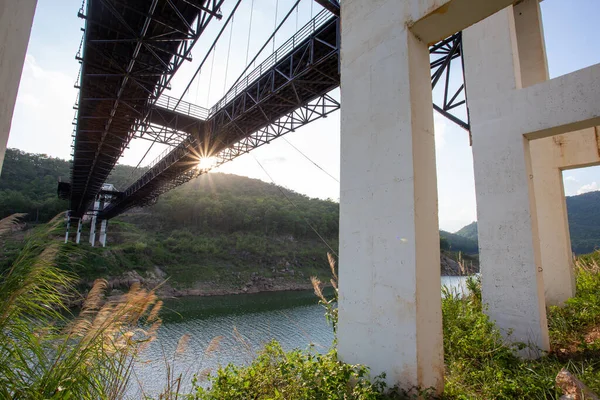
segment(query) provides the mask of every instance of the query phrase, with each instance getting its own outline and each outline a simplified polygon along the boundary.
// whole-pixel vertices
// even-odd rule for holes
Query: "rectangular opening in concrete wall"
[[[573,72],[586,67],[600,63],[600,44],[598,40],[597,19],[600,14],[600,0],[545,0],[540,3],[542,14],[542,19],[550,79]]]
[[[451,275],[461,272],[456,262],[460,253],[463,259],[465,267],[474,272],[478,272],[478,252],[475,191],[474,183],[472,150],[469,144],[469,133],[439,113],[434,112],[435,139],[436,145],[436,160],[438,195],[438,205],[439,219],[442,275]],[[451,279],[442,277],[442,283],[452,285]]]
[[[564,189],[564,193],[566,197],[566,203],[570,236],[572,249],[575,254],[585,254],[600,249],[600,166],[593,166],[585,168],[571,169],[562,171]]]

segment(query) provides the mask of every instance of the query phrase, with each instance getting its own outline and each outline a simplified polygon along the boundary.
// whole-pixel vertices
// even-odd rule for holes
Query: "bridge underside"
[[[339,109],[341,104],[328,93],[340,85],[339,60],[340,40],[339,17],[324,10],[306,25],[261,64],[233,86],[222,100],[209,110],[162,94],[171,77],[183,60],[188,57],[191,47],[223,0],[154,0],[147,4],[141,1],[121,2],[118,6],[111,0],[89,0],[88,5],[86,30],[83,41],[84,55],[82,59],[81,87],[74,145],[74,156],[71,186],[61,188],[61,195],[70,199],[73,216],[79,216],[85,213],[132,137],[142,138],[173,146],[150,165],[149,170],[99,213],[100,219],[109,219],[133,207],[151,204],[162,194],[206,172],[196,167],[202,157],[214,157],[218,166]],[[431,47],[431,71],[433,88],[440,82],[445,84],[443,100],[433,108],[468,130],[468,114],[458,115],[454,112],[461,106],[465,107],[464,84],[449,92],[451,63],[462,56],[461,34],[459,33]],[[142,42],[133,40],[134,37],[147,38]]]
[[[100,218],[111,218],[132,207],[151,204],[162,194],[206,172],[197,168],[201,157],[215,157],[215,167],[233,159],[319,118],[325,117],[340,107],[340,103],[327,93],[340,85],[339,62],[339,18],[323,11],[264,62],[230,90],[227,95],[208,112],[195,111],[195,117],[185,115],[192,105],[179,106],[178,112],[167,111],[164,103],[174,104],[176,100],[163,96],[163,108],[157,107],[151,121],[173,133],[154,138],[164,143],[176,144],[175,148],[155,162],[146,173],[100,213]],[[460,32],[430,48],[433,87],[445,77],[443,101],[434,108],[467,130],[468,120],[452,113],[459,107],[465,105],[464,84],[450,92],[449,73],[451,62],[460,58],[462,49]],[[181,140],[181,133],[189,135]]]
[[[129,142],[140,127],[146,124],[150,110],[184,60],[190,59],[191,49],[211,19],[216,15],[222,0],[88,0],[84,16],[82,9],[79,15],[86,20],[82,46],[77,58],[82,64],[78,83],[80,90],[76,107],[71,184],[68,195],[73,215],[80,216],[87,210]]]

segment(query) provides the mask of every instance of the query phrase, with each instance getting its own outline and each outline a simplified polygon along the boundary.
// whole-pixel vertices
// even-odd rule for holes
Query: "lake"
[[[167,364],[171,365],[173,376],[183,375],[181,393],[189,393],[193,375],[209,368],[213,372],[221,365],[232,363],[240,365],[248,364],[264,344],[274,339],[278,341],[285,350],[300,349],[326,353],[333,340],[333,331],[325,320],[323,307],[317,304],[317,299],[312,291],[289,291],[223,296],[201,297],[187,297],[165,301],[162,314],[163,324],[158,333],[158,339],[143,353],[142,358],[135,366],[131,381],[128,397],[136,400],[144,394],[154,397],[166,386]],[[442,283],[457,290],[462,290],[464,277],[442,277]],[[179,341],[186,334],[191,335],[184,351],[176,354]],[[207,348],[213,339],[222,336],[217,348],[207,352]]]

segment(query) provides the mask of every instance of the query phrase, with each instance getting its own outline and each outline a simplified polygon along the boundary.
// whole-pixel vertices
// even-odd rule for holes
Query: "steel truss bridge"
[[[183,61],[189,59],[191,49],[211,20],[220,17],[219,8],[224,0],[121,0],[88,0],[85,32],[82,45],[80,88],[74,134],[71,183],[59,185],[59,195],[70,200],[71,216],[80,217],[86,213],[121,154],[132,138],[142,138],[169,145],[168,149],[150,164],[146,172],[123,192],[114,195],[109,205],[98,213],[99,219],[110,219],[133,207],[153,204],[160,195],[218,166],[339,109],[341,104],[329,93],[340,85],[339,59],[340,51],[339,3],[334,0],[316,0],[325,8],[256,68],[235,84],[219,102],[208,109],[164,95],[164,90]],[[460,74],[460,86],[453,85],[449,74],[454,61],[462,64],[462,45],[460,32],[430,47],[432,87],[441,89],[440,101],[434,103],[434,109],[464,129],[469,130],[464,75]],[[211,156],[215,161],[210,168],[198,168],[200,158]]]

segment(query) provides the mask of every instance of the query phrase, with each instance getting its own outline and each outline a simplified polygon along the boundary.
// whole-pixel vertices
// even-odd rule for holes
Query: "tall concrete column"
[[[102,220],[101,222],[100,235],[99,240],[102,247],[106,247],[107,230],[107,226],[108,220]]]
[[[527,343],[540,350],[550,350],[545,307],[543,281],[532,168],[528,140],[519,131],[520,127],[505,123],[499,124],[495,115],[496,105],[501,94],[521,89],[521,73],[516,38],[514,14],[511,6],[465,30],[463,36],[465,67],[473,143],[473,155],[478,217],[478,228],[483,301],[488,305],[487,312],[504,334],[511,332],[509,340]],[[523,352],[523,356],[536,356],[538,351]]]
[[[559,136],[531,141],[530,146],[533,168],[535,194],[537,205],[538,225],[546,305],[561,305],[575,294],[575,281],[573,271],[573,262],[567,213],[563,182],[562,170],[557,167],[556,151],[560,141]]]
[[[0,173],[2,168],[18,90],[31,29],[37,0],[0,0],[0,119]]]
[[[561,305],[568,299],[574,295],[575,287],[572,256],[565,198],[561,171],[558,167],[558,160],[560,153],[557,148],[557,137],[550,137],[532,141],[530,145],[533,173],[533,178],[537,210],[539,238],[541,255],[541,267],[543,271],[546,305]],[[526,87],[546,81],[549,77],[539,0],[525,0],[514,6],[514,13],[522,86]]]
[[[82,229],[82,225],[83,219],[79,217],[78,222],[76,238],[76,244],[80,244],[81,235]]]
[[[92,247],[96,246],[95,245],[96,233],[96,226],[97,218],[95,214],[92,217],[90,225],[90,236],[89,241]]]
[[[346,0],[342,8],[341,98],[340,267],[340,282],[338,351],[343,362],[367,364],[375,376],[385,371],[387,383],[409,389],[414,386],[432,387],[441,392],[443,385],[443,346],[442,339],[437,196],[434,135],[428,45],[415,37],[405,26],[407,7],[398,0],[385,0],[374,3],[360,0]]]
[[[71,212],[67,211],[66,218],[66,227],[65,238],[64,243],[68,243],[69,236],[70,224],[71,219],[69,213]]]
[[[97,212],[101,210],[101,205],[100,196],[97,196],[92,210],[93,214],[91,219],[90,228],[90,237],[89,241],[92,247],[96,246],[95,245],[96,234]]]
[[[587,167],[594,165],[600,165],[600,127],[593,127],[548,138],[534,140],[530,142],[530,146],[534,175],[534,183],[536,200],[538,205],[538,223],[539,227],[546,302],[549,305],[560,305],[575,294],[575,283],[567,212],[564,194],[562,171],[566,169]]]

